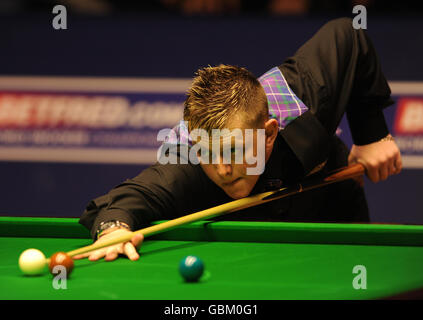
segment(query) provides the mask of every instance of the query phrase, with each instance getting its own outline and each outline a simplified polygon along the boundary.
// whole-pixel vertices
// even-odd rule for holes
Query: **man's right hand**
[[[144,238],[142,234],[137,234],[130,241],[107,247],[101,249],[78,255],[77,255],[72,258],[77,259],[87,258],[91,261],[96,261],[104,257],[106,261],[112,261],[116,259],[120,254],[126,255],[130,260],[135,261],[139,259],[138,251]],[[119,228],[106,233],[99,238],[95,243],[100,243],[131,232],[124,228]]]

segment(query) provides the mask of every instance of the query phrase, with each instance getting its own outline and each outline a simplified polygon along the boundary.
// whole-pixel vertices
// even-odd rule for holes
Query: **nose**
[[[217,170],[217,174],[223,178],[227,177],[228,176],[232,175],[232,165],[230,164],[223,164],[221,163],[216,165]]]

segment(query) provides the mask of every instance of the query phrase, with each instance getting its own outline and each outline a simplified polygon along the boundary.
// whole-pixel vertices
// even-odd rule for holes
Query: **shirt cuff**
[[[372,143],[378,141],[383,138],[389,134],[389,132],[382,109],[378,108],[368,108],[364,109],[361,109],[359,113],[357,112],[353,113],[347,111],[347,118],[351,132],[353,141],[355,145],[364,145]]]
[[[306,175],[312,171],[317,166],[327,160],[330,150],[330,137],[325,129],[311,111],[309,110],[289,123],[280,133],[301,164],[303,169],[303,174]]]

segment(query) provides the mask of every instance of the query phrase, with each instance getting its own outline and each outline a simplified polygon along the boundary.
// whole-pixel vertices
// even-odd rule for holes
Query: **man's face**
[[[239,199],[249,195],[257,182],[259,178],[260,174],[247,174],[252,170],[246,170],[257,166],[257,163],[253,163],[245,156],[248,149],[255,157],[262,156],[266,162],[270,156],[273,147],[273,143],[277,133],[277,121],[271,120],[270,129],[268,128],[268,122],[259,128],[254,128],[252,138],[253,139],[245,139],[246,135],[243,135],[243,142],[242,142],[244,154],[243,161],[240,163],[234,161],[235,157],[234,153],[240,150],[235,148],[234,141],[231,145],[232,159],[231,164],[225,164],[223,160],[223,152],[219,155],[218,164],[210,163],[206,163],[200,161],[201,166],[206,175],[229,196],[234,199]],[[247,128],[241,120],[237,118],[230,122],[228,126],[228,130],[239,129],[245,134],[245,129],[253,129],[253,128]],[[257,129],[261,129],[266,131],[266,137],[261,139]],[[266,144],[259,148],[258,143]],[[260,156],[260,150],[265,154]],[[271,134],[270,138],[268,135],[269,131]],[[220,149],[222,151],[223,145]]]

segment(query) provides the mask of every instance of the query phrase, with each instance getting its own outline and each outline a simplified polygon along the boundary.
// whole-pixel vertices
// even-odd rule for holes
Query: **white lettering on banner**
[[[144,147],[158,147],[159,143],[155,141],[156,137],[156,132],[124,132],[122,133],[102,133],[91,137],[91,143],[100,146],[116,147],[120,147],[123,145],[130,147],[131,146],[139,147],[140,144]]]
[[[151,103],[144,101],[138,101],[132,106],[127,98],[118,96],[109,97],[101,96],[88,97],[84,96],[42,95],[18,94],[0,94],[0,127],[7,128],[32,128],[36,127],[51,128],[81,127],[94,128],[116,128],[124,126],[136,129],[145,127],[160,128],[172,126],[182,118],[183,103],[169,102],[157,102]]]
[[[149,103],[141,101],[134,104],[130,119],[128,119],[128,126],[135,128],[141,128],[147,126],[155,128],[162,128],[179,122],[182,117],[182,104],[161,102]]]
[[[58,145],[56,144],[71,145],[84,145],[90,143],[90,138],[87,132],[78,130],[76,131],[63,131],[35,130],[32,132],[23,132],[16,130],[0,130],[0,143],[3,144],[10,144],[8,145],[29,143],[38,145],[51,144]]]
[[[101,131],[102,132],[97,132],[93,135],[83,130],[59,130],[55,131],[47,130],[32,130],[27,132],[23,132],[18,130],[0,130],[0,144],[8,145],[29,144],[37,146],[49,145],[56,146],[85,146],[91,143],[99,147],[117,147],[119,148],[123,146],[130,147],[140,147],[141,144],[144,148],[155,148],[160,146],[159,142],[156,141],[156,132],[114,132],[110,133]]]
[[[0,130],[0,143],[13,144],[25,143],[28,142],[27,134],[26,133],[12,130]]]
[[[423,149],[423,99],[420,97],[402,97],[398,100],[394,126],[395,141],[402,153],[403,168],[423,168],[423,159],[422,155]]]
[[[73,132],[54,132],[44,131],[35,131],[32,136],[32,143],[37,144],[48,144],[79,145],[83,145],[89,143],[89,137],[86,133],[81,131]]]
[[[423,150],[423,136],[397,136],[396,135],[395,140],[399,148],[402,152],[406,151],[411,152],[422,152]]]
[[[400,116],[399,125],[397,130],[402,133],[418,133],[423,132],[423,100],[414,100],[409,102],[404,106],[404,110]]]

